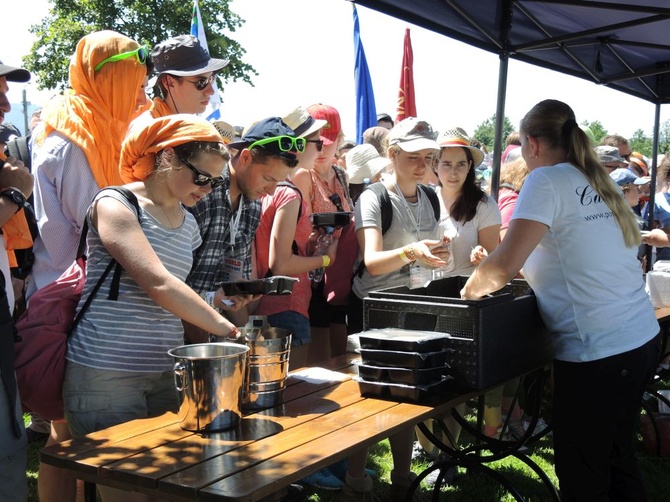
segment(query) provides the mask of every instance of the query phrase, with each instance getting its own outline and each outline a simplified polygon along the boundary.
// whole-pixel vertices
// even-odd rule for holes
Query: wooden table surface
[[[351,379],[356,370],[353,364],[354,354],[330,360],[326,367],[339,373],[343,381],[308,382],[289,376],[283,405],[244,416],[239,426],[232,430],[216,433],[200,434],[182,430],[176,415],[169,413],[155,418],[139,419],[44,449],[41,455],[42,462],[68,469],[79,478],[92,483],[139,491],[172,500],[253,501],[268,497],[307,475],[338,460],[363,447],[370,446],[394,433],[421,422],[431,416],[442,415],[454,405],[471,398],[474,394],[451,396],[434,406],[394,402],[361,397],[357,382]]]

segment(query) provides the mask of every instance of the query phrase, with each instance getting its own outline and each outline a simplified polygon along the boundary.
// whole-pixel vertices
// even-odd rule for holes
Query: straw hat
[[[234,141],[236,134],[233,126],[224,121],[220,120],[212,119],[210,121],[215,128],[219,133],[223,139],[223,143],[227,145]]]
[[[470,145],[470,139],[465,131],[459,127],[455,127],[446,130],[439,138],[438,142],[440,149],[447,148],[466,148],[471,152],[474,163],[473,168],[478,166],[484,161],[484,153],[479,149]]]
[[[352,148],[346,155],[347,172],[349,176],[349,182],[352,184],[364,184],[366,177],[372,183],[374,179],[380,172],[391,164],[391,160],[385,157],[381,157],[375,147],[369,144],[362,144]]]

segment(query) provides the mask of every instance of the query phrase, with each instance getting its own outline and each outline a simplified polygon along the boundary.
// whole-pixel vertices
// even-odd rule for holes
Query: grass
[[[479,500],[511,502],[515,498],[488,476],[459,466],[459,474],[452,486],[443,489],[441,499],[453,502]],[[547,489],[532,470],[526,464],[515,458],[510,456],[501,460],[485,464],[510,480],[527,502],[548,502],[553,500]],[[658,457],[640,451],[639,462],[649,497],[649,502],[657,502],[666,501],[670,492],[670,457]],[[386,439],[371,448],[368,466],[374,469],[378,474],[374,481],[374,492],[379,500],[385,500],[390,484],[390,474],[392,463],[389,444]],[[553,444],[550,438],[544,437],[532,446],[530,458],[540,466],[556,487],[557,483],[553,465]],[[37,491],[37,474],[39,459],[39,451],[43,446],[44,442],[34,442],[29,444],[27,473],[29,486],[28,502],[38,502]],[[308,500],[312,502],[338,502],[339,492],[308,489]],[[418,473],[429,465],[428,461],[416,460],[412,469]],[[472,440],[464,431],[461,436],[461,446],[467,446]],[[661,382],[661,388],[670,388],[670,382]],[[650,402],[653,409],[656,401],[651,398]],[[423,488],[426,494],[430,493],[429,489]],[[469,420],[475,420],[471,414]]]

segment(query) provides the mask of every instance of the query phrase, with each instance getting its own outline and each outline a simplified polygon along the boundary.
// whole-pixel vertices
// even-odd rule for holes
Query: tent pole
[[[494,135],[494,146],[492,164],[492,173],[490,183],[490,195],[497,201],[498,197],[503,137],[502,138],[505,114],[505,107],[508,69],[509,61],[508,55],[505,53],[500,55],[500,59],[496,116]]]
[[[654,126],[652,149],[651,166],[650,199],[648,203],[648,213],[647,226],[650,230],[654,228],[654,217],[655,199],[657,176],[657,164],[658,148],[660,128],[660,116],[661,106],[658,102],[655,107]],[[645,254],[646,260],[645,272],[649,272],[652,267],[652,246],[646,246]],[[660,74],[657,78],[659,86],[663,77]]]

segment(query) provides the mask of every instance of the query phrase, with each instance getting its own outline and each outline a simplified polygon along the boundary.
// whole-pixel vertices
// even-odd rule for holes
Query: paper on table
[[[351,377],[348,375],[334,371],[319,367],[314,367],[310,368],[306,368],[290,374],[290,376],[304,381],[310,383],[320,383],[344,381]]]

